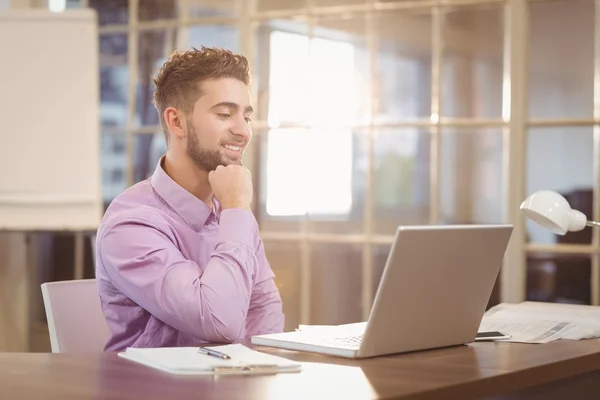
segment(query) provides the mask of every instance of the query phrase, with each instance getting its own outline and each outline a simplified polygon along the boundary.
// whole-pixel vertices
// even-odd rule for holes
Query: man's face
[[[219,165],[242,164],[242,155],[252,136],[250,125],[250,117],[253,111],[250,102],[250,97],[248,89],[243,82],[233,78],[222,78],[220,79],[208,80],[201,83],[201,97],[196,101],[192,113],[187,119],[186,123],[187,139],[187,154],[200,169],[207,171],[215,170]]]

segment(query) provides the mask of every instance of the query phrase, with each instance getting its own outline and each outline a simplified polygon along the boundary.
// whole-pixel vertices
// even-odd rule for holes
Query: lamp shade
[[[555,234],[564,235],[568,232],[581,231],[586,227],[587,217],[581,212],[577,210],[572,210],[568,202],[563,196],[556,192],[547,190],[542,190],[532,194],[521,204],[520,208],[526,216],[548,230]]]

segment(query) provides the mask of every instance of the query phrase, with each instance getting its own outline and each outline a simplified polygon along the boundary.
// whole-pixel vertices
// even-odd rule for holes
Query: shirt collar
[[[214,211],[203,202],[182,187],[177,183],[163,170],[164,155],[159,160],[151,179],[151,184],[153,188],[164,201],[189,225],[197,232],[201,231]],[[220,207],[219,203],[213,198],[213,205],[217,219],[219,215]]]

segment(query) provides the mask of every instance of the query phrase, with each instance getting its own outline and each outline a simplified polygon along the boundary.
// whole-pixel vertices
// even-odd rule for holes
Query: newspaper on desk
[[[479,331],[498,331],[511,336],[511,338],[503,341],[529,343],[545,343],[561,339],[572,340],[577,340],[596,337],[600,337],[600,307],[594,306],[537,302],[525,302],[516,304],[502,303],[491,308],[486,312],[480,325]]]

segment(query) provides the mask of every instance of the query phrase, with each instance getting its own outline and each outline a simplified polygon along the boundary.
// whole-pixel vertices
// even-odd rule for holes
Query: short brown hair
[[[167,142],[169,141],[169,132],[164,119],[164,112],[167,108],[172,106],[182,110],[187,114],[193,112],[193,106],[201,94],[200,89],[200,83],[207,79],[230,78],[238,79],[248,86],[250,81],[249,63],[243,55],[235,54],[230,50],[218,48],[208,48],[203,46],[199,49],[193,48],[187,51],[175,51],[158,71],[153,80],[156,88],[153,98],[153,103],[159,113],[159,117]]]

